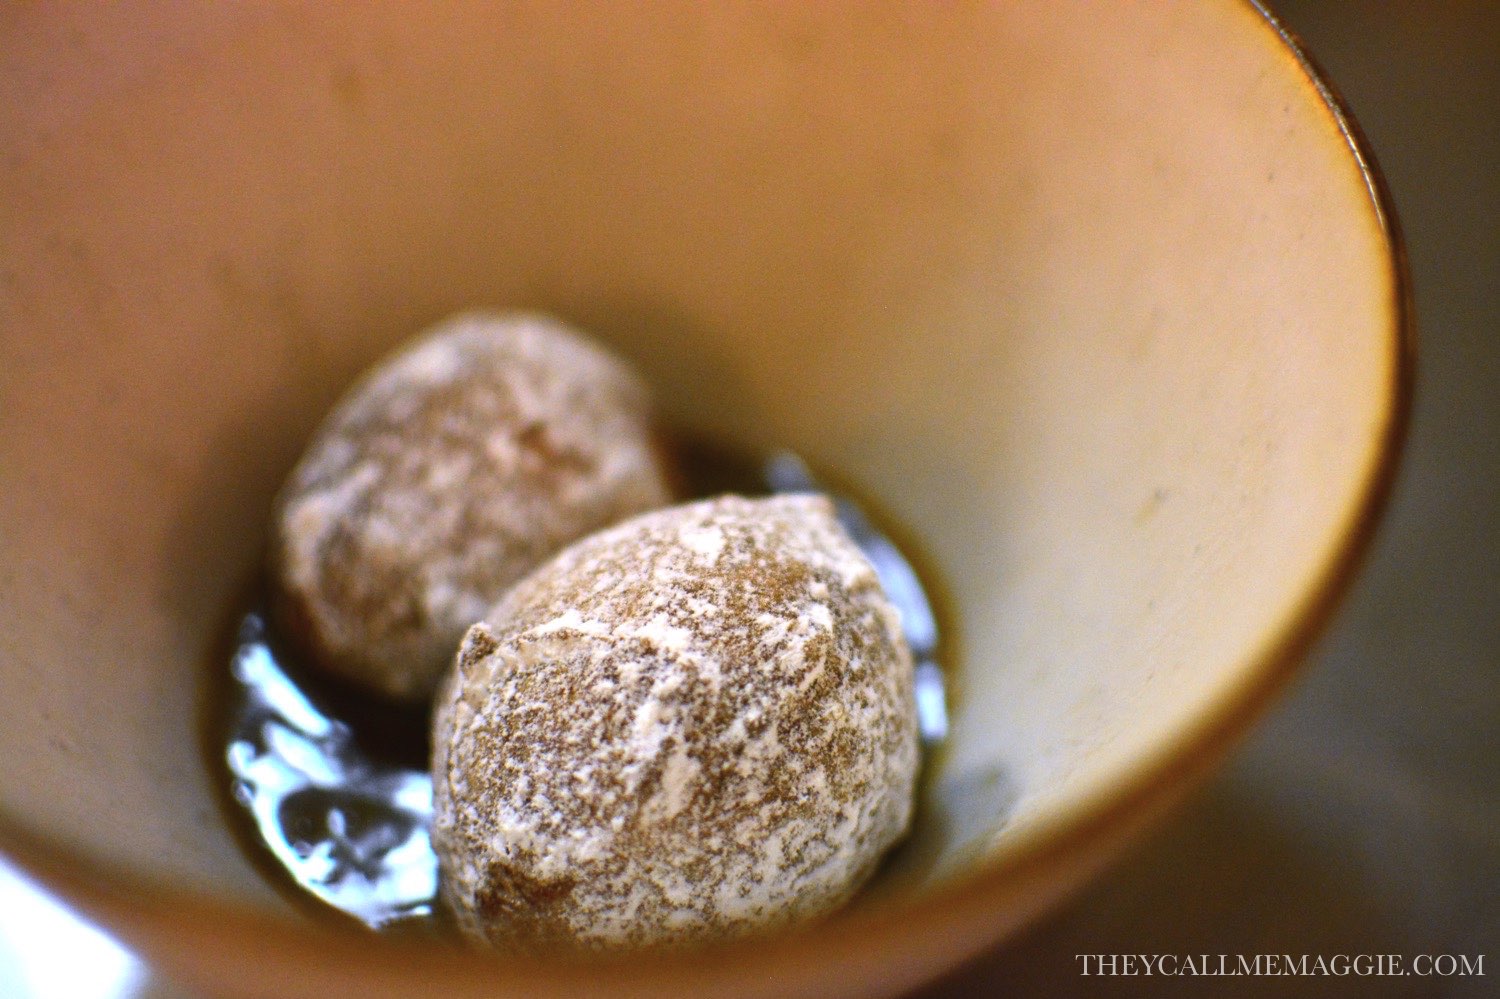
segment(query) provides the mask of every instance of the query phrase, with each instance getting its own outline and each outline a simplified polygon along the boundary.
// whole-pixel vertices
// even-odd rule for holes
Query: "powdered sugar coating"
[[[468,313],[434,327],[370,372],[331,412],[292,474],[278,503],[272,550],[278,617],[322,665],[393,698],[417,698],[429,695],[451,662],[464,632],[518,579],[568,543],[594,530],[670,501],[666,475],[652,442],[647,389],[621,360],[547,316]]]
[[[815,495],[790,495],[758,500],[724,497],[646,514],[574,544],[512,589],[485,619],[469,631],[434,712],[434,845],[441,862],[441,898],[467,936],[507,949],[578,945],[593,949],[682,944],[749,933],[826,913],[850,897],[909,825],[919,756],[910,661],[897,612],[883,595],[873,569],[835,520],[831,502]]]

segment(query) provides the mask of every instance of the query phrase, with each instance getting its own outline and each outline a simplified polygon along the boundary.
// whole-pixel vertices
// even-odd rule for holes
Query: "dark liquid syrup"
[[[394,707],[304,667],[281,640],[259,602],[240,619],[231,655],[223,709],[211,724],[211,753],[228,768],[234,817],[257,852],[268,858],[277,880],[374,929],[429,929],[436,920],[437,861],[431,845],[432,785],[428,767],[428,707]],[[929,758],[947,734],[945,680],[938,663],[938,626],[927,591],[909,559],[854,501],[821,487],[800,459],[785,451],[756,463],[708,447],[683,448],[684,496],[699,497],[734,492],[745,494],[822,491],[834,498],[841,523],[875,568],[887,594],[902,613],[903,628],[915,661],[915,693],[924,753]]]

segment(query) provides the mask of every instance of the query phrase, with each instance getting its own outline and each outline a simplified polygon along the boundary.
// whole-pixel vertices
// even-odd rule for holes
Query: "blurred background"
[[[1273,7],[1322,65],[1361,125],[1391,188],[1407,241],[1416,298],[1420,356],[1415,413],[1403,466],[1387,516],[1361,577],[1299,680],[1214,782],[1108,875],[1047,921],[921,993],[921,999],[1017,994],[1077,995],[1474,996],[1500,994],[1500,615],[1500,5],[1490,0],[1413,4],[1369,0],[1280,0]],[[58,907],[0,861],[0,997],[7,999],[196,999],[152,975],[129,954]],[[1123,953],[1485,955],[1485,978],[1278,978],[1195,980],[1080,977],[1076,954]]]

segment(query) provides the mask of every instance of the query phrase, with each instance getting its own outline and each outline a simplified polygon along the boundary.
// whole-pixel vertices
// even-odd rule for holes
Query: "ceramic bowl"
[[[656,5],[466,4],[20,5],[0,27],[0,615],[0,845],[187,985],[230,996],[581,994],[845,995],[899,991],[954,965],[1059,902],[1215,764],[1281,685],[1348,580],[1388,485],[1409,385],[1404,278],[1388,206],[1348,120],[1306,61],[1264,12],[1249,4],[702,5],[671,0]],[[273,887],[226,826],[221,772],[204,755],[201,724],[227,625],[260,559],[272,496],[325,409],[361,368],[421,325],[470,306],[544,308],[595,332],[641,365],[674,423],[745,448],[790,446],[876,502],[916,545],[944,593],[955,701],[950,742],[934,761],[914,842],[860,903],[820,925],[704,953],[577,964],[500,960],[427,943],[380,940],[331,924]]]

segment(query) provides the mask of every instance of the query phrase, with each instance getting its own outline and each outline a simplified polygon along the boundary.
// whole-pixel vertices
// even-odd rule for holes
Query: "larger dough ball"
[[[452,661],[463,634],[514,582],[567,544],[599,528],[671,501],[666,474],[653,442],[646,388],[621,360],[554,320],[534,315],[494,315],[464,314],[431,329],[366,375],[329,414],[282,492],[275,521],[272,557],[276,612],[286,628],[322,666],[393,699],[429,697]]]
[[[597,949],[683,944],[752,933],[824,913],[848,900],[910,824],[918,758],[911,657],[876,574],[834,518],[831,502],[813,495],[755,500],[727,497],[649,513],[576,543],[518,585],[465,638],[457,666],[434,710],[435,837],[443,901],[467,936],[503,948],[532,949],[566,945]]]

